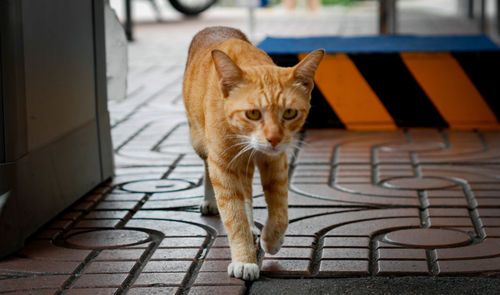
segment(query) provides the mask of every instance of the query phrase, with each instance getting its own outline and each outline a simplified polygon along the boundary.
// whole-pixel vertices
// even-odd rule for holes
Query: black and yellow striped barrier
[[[293,66],[306,54],[292,53],[288,51],[307,52],[323,47],[329,52],[318,69],[315,79],[316,88],[313,92],[311,112],[306,127],[320,128],[325,127],[338,127],[353,130],[391,130],[403,127],[437,127],[457,129],[500,129],[500,49],[485,36],[439,37],[394,37],[332,38],[335,40],[350,41],[349,46],[337,45],[334,51],[328,42],[322,45],[319,38],[312,38],[316,42],[309,42],[310,50],[285,45],[288,41],[300,43],[299,39],[272,39],[275,45],[281,43],[289,51],[268,49],[265,41],[259,46],[269,53],[279,66]]]

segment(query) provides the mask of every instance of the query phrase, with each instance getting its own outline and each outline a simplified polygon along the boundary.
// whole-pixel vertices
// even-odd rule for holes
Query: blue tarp
[[[421,51],[428,52],[447,52],[470,51],[499,51],[500,47],[490,40],[487,36],[483,35],[445,36],[425,36],[386,35],[382,36],[352,37],[318,37],[296,38],[278,38],[268,37],[257,46],[269,54],[289,54],[306,53],[321,48],[325,49],[327,53],[382,53],[415,52]]]

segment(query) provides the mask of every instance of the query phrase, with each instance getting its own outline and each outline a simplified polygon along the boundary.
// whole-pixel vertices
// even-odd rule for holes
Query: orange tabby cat
[[[251,44],[240,30],[224,27],[212,27],[203,30],[194,37],[190,46],[183,84],[183,94],[190,130],[192,145],[205,164],[205,194],[201,209],[202,214],[215,214],[219,212],[227,233],[230,244],[232,261],[228,268],[229,275],[247,280],[257,279],[259,275],[253,236],[256,238],[259,232],[253,221],[252,196],[252,180],[255,165],[259,169],[268,209],[268,219],[261,234],[260,244],[266,253],[275,254],[281,247],[288,222],[287,208],[288,186],[288,164],[285,150],[292,140],[295,133],[300,130],[308,114],[314,74],[324,54],[324,50],[317,50],[311,53],[293,68],[284,68],[276,66],[268,55]]]

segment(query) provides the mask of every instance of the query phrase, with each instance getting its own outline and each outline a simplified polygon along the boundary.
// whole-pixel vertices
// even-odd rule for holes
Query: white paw
[[[254,242],[258,240],[257,239],[260,233],[260,230],[256,227],[258,226],[252,225],[250,226],[251,234],[252,232]]]
[[[261,236],[260,243],[261,247],[263,248],[265,252],[270,254],[272,255],[276,254],[280,250],[282,245],[284,241],[284,237],[283,236],[273,242],[271,242],[265,241]]]
[[[259,278],[259,274],[260,272],[258,264],[250,263],[234,262],[228,265],[228,272],[229,276],[231,276],[245,280],[251,281],[255,280]]]
[[[215,200],[213,202],[205,200],[203,200],[201,205],[200,206],[200,210],[202,215],[214,215],[218,214],[218,209]]]

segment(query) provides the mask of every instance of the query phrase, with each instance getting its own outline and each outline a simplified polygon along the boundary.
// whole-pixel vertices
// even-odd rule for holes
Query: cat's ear
[[[243,80],[243,72],[233,61],[230,57],[223,52],[219,50],[215,49],[211,53],[217,73],[219,78],[221,90],[222,90],[224,97],[228,97],[231,91],[239,85]]]
[[[310,53],[300,62],[293,68],[293,79],[304,86],[309,90],[312,90],[313,84],[314,86],[313,79],[316,71],[325,54],[325,49],[319,49]]]

